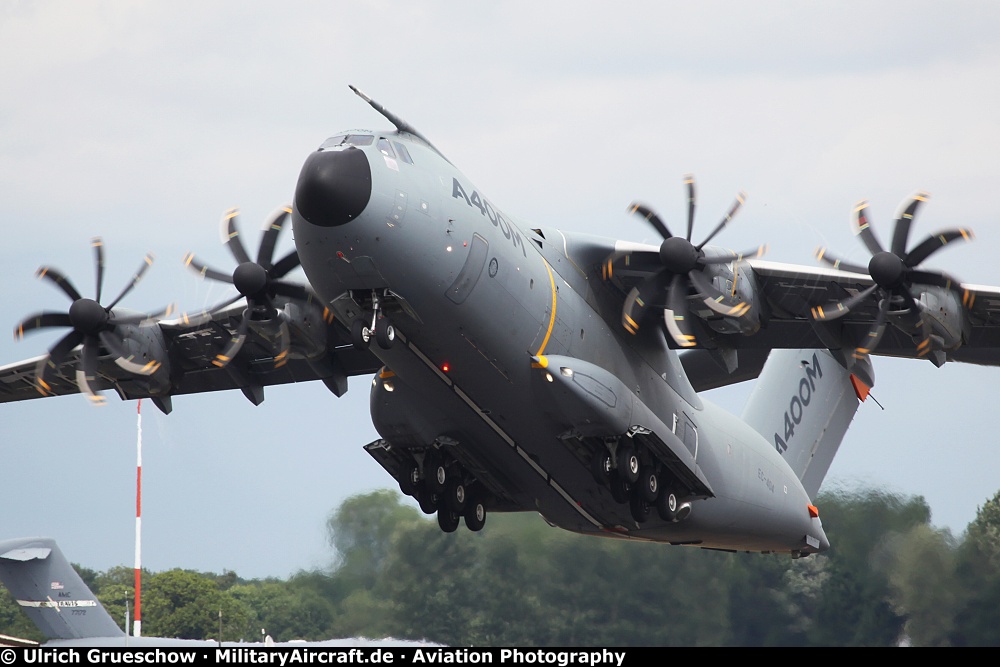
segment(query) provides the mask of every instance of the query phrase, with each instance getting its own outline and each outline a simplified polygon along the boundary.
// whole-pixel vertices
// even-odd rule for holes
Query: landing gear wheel
[[[382,317],[377,320],[375,326],[375,335],[376,341],[381,348],[386,350],[392,347],[395,340],[395,332],[394,328],[387,318]]]
[[[361,350],[367,349],[369,345],[371,337],[371,332],[363,320],[358,319],[353,322],[351,332],[352,342],[355,348]]]
[[[611,479],[610,487],[612,496],[614,500],[620,503],[625,503],[629,501],[630,493],[630,485],[619,477],[617,475]]]
[[[629,446],[624,446],[618,448],[617,457],[617,467],[619,475],[630,484],[634,484],[639,479],[640,464],[638,455],[633,447]]]
[[[650,506],[648,502],[643,499],[641,493],[633,493],[629,502],[630,508],[630,512],[634,520],[638,523],[643,523],[649,518],[650,512]]]
[[[591,458],[591,472],[597,484],[608,485],[613,470],[612,465],[611,458],[608,452],[603,448]]]
[[[446,507],[442,507],[438,510],[437,517],[439,526],[441,530],[447,533],[451,533],[458,529],[460,519],[460,515]]]
[[[471,531],[476,532],[480,531],[484,527],[486,520],[486,511],[482,502],[477,499],[473,499],[467,506],[464,513],[464,517],[467,528]]]
[[[432,455],[427,455],[424,460],[424,467],[423,469],[425,482],[432,491],[439,493],[444,491],[447,478],[447,473],[443,463],[439,457]]]
[[[454,479],[447,482],[445,491],[446,505],[457,514],[461,515],[466,508],[467,500],[466,487],[460,479]]]
[[[639,478],[637,485],[637,490],[646,502],[652,504],[656,501],[660,490],[658,477],[654,468],[645,466],[640,469]]]
[[[417,496],[418,503],[422,512],[428,515],[433,514],[438,510],[439,502],[439,496],[425,487],[418,489]]]
[[[676,514],[679,504],[676,494],[670,491],[665,489],[657,500],[656,504],[657,512],[664,521],[672,522],[676,520]]]
[[[418,488],[419,478],[419,469],[414,465],[401,478],[399,482],[399,487],[401,492],[406,495],[415,496]]]

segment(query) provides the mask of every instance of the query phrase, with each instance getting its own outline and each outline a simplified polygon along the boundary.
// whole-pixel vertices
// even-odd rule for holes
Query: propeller
[[[15,327],[15,339],[22,339],[26,333],[46,328],[70,327],[71,331],[49,348],[47,355],[36,366],[36,387],[44,397],[53,394],[47,378],[78,345],[83,344],[81,359],[76,374],[76,380],[81,392],[97,405],[106,401],[93,387],[102,346],[115,357],[115,362],[125,370],[137,375],[150,375],[158,370],[161,364],[155,360],[140,364],[128,350],[118,326],[134,324],[171,314],[173,306],[154,314],[116,314],[113,309],[138,284],[153,261],[153,255],[147,253],[143,263],[117,297],[107,306],[100,305],[105,268],[103,243],[100,238],[93,238],[92,245],[95,255],[96,277],[96,294],[94,299],[83,298],[71,281],[56,269],[45,266],[38,269],[36,277],[51,281],[72,301],[68,312],[41,311],[26,318]]]
[[[839,259],[824,248],[819,248],[815,254],[818,259],[838,269],[869,276],[875,284],[850,297],[811,309],[812,318],[819,321],[830,321],[844,316],[874,295],[879,300],[879,311],[870,329],[853,355],[859,359],[866,358],[877,346],[884,332],[890,313],[909,314],[915,319],[919,317],[922,309],[911,293],[913,284],[938,286],[958,293],[962,292],[959,282],[943,272],[922,270],[917,267],[935,253],[953,241],[973,239],[972,231],[962,228],[948,230],[932,234],[910,250],[906,250],[911,226],[918,209],[930,196],[925,192],[918,192],[902,204],[896,218],[891,244],[888,250],[884,249],[870,225],[867,200],[860,201],[851,212],[855,235],[859,235],[872,257],[866,267]],[[919,319],[921,341],[917,345],[917,357],[923,357],[932,351],[930,328],[923,317]]]
[[[225,367],[239,352],[247,337],[250,322],[271,320],[279,316],[273,300],[278,295],[306,300],[312,296],[304,286],[281,279],[300,264],[299,257],[294,249],[275,263],[273,259],[276,242],[291,212],[291,208],[286,206],[276,210],[267,219],[258,249],[256,262],[251,259],[242,242],[237,224],[240,211],[236,208],[226,211],[221,220],[222,241],[229,249],[237,264],[231,274],[210,267],[197,260],[191,252],[185,254],[184,263],[203,277],[235,286],[238,292],[236,296],[194,316],[184,315],[181,320],[187,322],[210,319],[211,314],[229,306],[242,298],[246,298],[247,308],[236,332],[212,363],[219,367]],[[274,359],[275,369],[287,363],[290,344],[290,336],[287,323],[281,319],[278,331],[279,352]]]
[[[700,294],[706,307],[715,313],[727,317],[742,318],[752,307],[734,294],[728,294],[715,287],[705,272],[707,266],[741,261],[748,258],[761,256],[766,250],[766,245],[744,253],[727,252],[707,256],[703,248],[730,223],[745,201],[745,193],[739,193],[734,203],[721,221],[700,244],[696,245],[691,241],[696,204],[694,178],[688,174],[685,178],[688,205],[686,235],[682,237],[673,235],[667,226],[653,210],[642,204],[633,203],[627,211],[639,215],[655,229],[663,238],[658,251],[618,251],[609,257],[602,268],[605,279],[612,277],[616,265],[648,274],[626,297],[622,314],[622,323],[626,330],[633,334],[637,332],[643,309],[653,304],[662,303],[665,294],[664,318],[667,329],[675,343],[681,347],[694,347],[697,343],[690,321],[688,302],[688,294]]]

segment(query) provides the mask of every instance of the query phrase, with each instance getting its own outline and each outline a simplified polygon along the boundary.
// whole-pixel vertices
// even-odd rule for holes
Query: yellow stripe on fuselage
[[[541,356],[544,351],[551,336],[556,318],[557,298],[557,293],[553,273],[547,261],[543,257],[543,262],[547,271],[550,282],[551,291],[552,295],[550,319],[548,325],[545,335],[540,347],[532,356]]]

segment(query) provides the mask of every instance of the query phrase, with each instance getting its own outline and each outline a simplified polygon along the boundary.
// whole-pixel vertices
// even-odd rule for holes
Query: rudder
[[[744,410],[742,419],[775,446],[801,481],[810,498],[814,499],[860,403],[861,393],[868,390],[859,379],[841,365],[828,350],[791,350],[779,349],[771,352]],[[875,377],[868,360],[854,362],[867,365],[866,377]]]

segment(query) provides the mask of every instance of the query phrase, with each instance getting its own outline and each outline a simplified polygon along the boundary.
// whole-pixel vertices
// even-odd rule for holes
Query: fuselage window
[[[395,154],[389,140],[383,138],[379,138],[377,145],[378,148],[383,155],[387,157],[394,158]]]
[[[404,162],[410,164],[414,164],[407,149],[404,145],[398,142],[393,142],[400,159]]]

